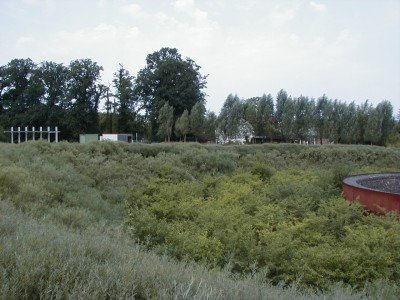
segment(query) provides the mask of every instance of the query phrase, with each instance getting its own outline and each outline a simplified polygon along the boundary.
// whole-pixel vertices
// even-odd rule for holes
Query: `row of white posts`
[[[57,144],[60,131],[59,131],[57,125],[53,131],[50,127],[47,127],[47,130],[40,126],[38,130],[35,130],[35,127],[32,127],[31,130],[28,130],[28,127],[25,127],[25,130],[21,130],[21,127],[16,127],[18,128],[11,127],[9,131],[3,131],[6,133],[10,133],[11,135],[11,143],[14,143],[14,135],[17,134],[18,138],[18,140],[17,138],[18,144],[22,142],[21,136],[23,137],[25,142],[29,139],[28,135],[31,134],[32,141],[36,140],[37,135],[38,136],[38,140],[42,140],[44,135],[45,136],[47,137],[47,141],[50,142],[51,140],[51,135],[54,134],[54,140]]]

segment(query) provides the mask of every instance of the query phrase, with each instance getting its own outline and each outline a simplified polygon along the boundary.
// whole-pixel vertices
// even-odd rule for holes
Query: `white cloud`
[[[195,21],[195,25],[187,24],[182,23],[181,25],[188,27],[188,28],[197,31],[199,28],[201,31],[206,30],[212,30],[218,27],[217,22],[210,20],[207,12],[196,7],[194,1],[195,0],[176,0],[172,3],[174,7],[178,12],[185,13],[191,17],[191,19]]]
[[[24,3],[31,6],[46,7],[52,7],[54,4],[54,0],[23,0],[23,4]]]
[[[103,8],[107,6],[108,2],[108,0],[99,0],[97,1],[97,5],[99,8]]]
[[[34,42],[35,39],[32,37],[24,36],[22,36],[18,38],[17,42],[17,46],[25,46],[30,43]]]
[[[43,3],[45,1],[41,0],[23,0],[24,3],[31,5],[39,5]]]
[[[297,9],[297,7],[286,8],[279,6],[275,6],[274,10],[270,13],[269,17],[272,24],[272,25],[277,26],[281,26],[285,24],[291,20],[295,17],[295,13]]]
[[[101,24],[92,28],[86,28],[75,31],[64,31],[58,32],[47,48],[50,53],[58,55],[71,57],[75,55],[77,57],[88,56],[93,55],[98,56],[98,54],[103,55],[108,55],[111,53],[118,53],[119,50],[124,48],[124,45],[136,40],[140,33],[138,27],[119,26],[108,24]]]
[[[189,12],[193,10],[195,5],[194,4],[194,0],[175,0],[173,4],[176,10],[178,11],[185,12]]]
[[[245,1],[240,1],[236,3],[235,4],[236,7],[241,10],[250,10],[254,8],[257,3],[257,1],[255,0],[247,0]]]
[[[317,12],[319,13],[323,13],[327,11],[327,8],[325,4],[317,3],[313,1],[310,1],[309,3],[312,9]]]
[[[125,5],[120,8],[120,11],[123,13],[131,15],[135,17],[140,17],[144,16],[144,14],[142,10],[140,5],[136,4],[127,4],[129,5]]]

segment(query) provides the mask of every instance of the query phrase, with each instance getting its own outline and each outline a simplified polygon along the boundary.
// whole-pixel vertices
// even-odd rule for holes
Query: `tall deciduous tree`
[[[189,112],[197,102],[204,102],[205,94],[203,90],[206,86],[206,76],[200,75],[200,67],[194,61],[189,58],[183,59],[176,48],[162,48],[160,50],[148,55],[146,59],[146,66],[137,74],[135,92],[149,122],[151,126],[151,133],[156,133],[158,128],[157,119],[158,113],[166,100],[174,109],[174,117],[180,116],[186,108]]]
[[[40,64],[39,70],[44,89],[43,100],[41,101],[45,106],[45,116],[46,120],[40,125],[51,126],[58,126],[61,131],[61,138],[66,139],[70,138],[69,124],[65,120],[68,107],[72,104],[67,101],[67,84],[69,69],[62,64],[47,61]]]
[[[127,70],[120,63],[118,71],[114,74],[113,85],[114,83],[115,93],[116,105],[118,117],[117,118],[117,132],[121,133],[124,132],[131,133],[135,130],[134,126],[135,120],[135,106],[134,81],[134,77],[130,75],[129,71]]]
[[[68,120],[71,124],[72,136],[76,140],[81,133],[98,133],[99,131],[98,108],[100,99],[106,87],[99,83],[100,79],[100,72],[104,69],[89,59],[84,59],[72,61],[69,66],[68,89],[68,99],[71,104],[68,116]]]
[[[165,138],[165,141],[170,142],[172,133],[172,130],[174,122],[173,123],[174,117],[174,107],[170,106],[168,102],[165,102],[161,109],[160,109],[157,121],[158,121],[158,135],[159,135]]]
[[[44,106],[41,100],[44,90],[36,64],[30,59],[14,59],[1,69],[0,98],[0,111],[2,112],[0,121],[5,127],[16,126],[37,126],[41,125],[45,118],[44,113]]]
[[[100,126],[102,131],[108,133],[115,133],[116,131],[116,126],[115,122],[116,116],[116,109],[117,103],[116,105],[115,97],[112,95],[110,86],[106,86],[104,89],[103,97],[104,101],[104,108],[106,111],[105,115],[103,115],[103,119],[100,120]]]

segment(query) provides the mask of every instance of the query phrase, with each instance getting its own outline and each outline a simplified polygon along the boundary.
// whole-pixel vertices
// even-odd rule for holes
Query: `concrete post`
[[[20,132],[21,134],[20,127],[16,128],[18,129],[18,144],[22,143],[21,142],[21,139]]]
[[[14,138],[13,133],[14,135],[14,129],[15,128],[11,127],[11,141],[12,145],[14,142]]]
[[[50,127],[47,127],[47,131],[48,135],[47,134],[48,142],[50,142]]]
[[[42,132],[42,126],[40,126],[40,139],[41,141],[43,137],[42,134],[43,130]]]
[[[58,126],[56,126],[55,129],[55,142],[58,143]]]
[[[29,141],[28,140],[28,127],[25,127],[25,142]]]
[[[34,142],[35,140],[35,127],[32,127],[32,138]]]

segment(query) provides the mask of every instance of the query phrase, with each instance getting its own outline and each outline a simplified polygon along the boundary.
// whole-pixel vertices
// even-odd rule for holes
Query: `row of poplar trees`
[[[345,103],[337,99],[333,100],[324,95],[317,99],[301,96],[292,98],[284,90],[280,90],[275,99],[270,94],[244,100],[235,95],[229,95],[224,104],[219,117],[220,121],[219,126],[220,136],[225,136],[228,140],[249,135],[254,135],[272,140],[291,142],[314,142],[353,143],[385,145],[391,136],[398,134],[398,126],[393,115],[393,105],[388,101],[382,101],[375,107],[367,101],[360,105],[356,105],[355,102]]]
[[[0,68],[0,127],[7,128],[21,126],[58,126],[61,131],[61,139],[76,141],[81,133],[136,133],[150,141],[173,140],[220,141],[229,141],[253,135],[273,140],[290,142],[315,138],[340,143],[362,143],[385,144],[394,129],[393,106],[386,100],[374,107],[367,102],[361,105],[328,99],[325,95],[316,100],[301,96],[293,99],[282,89],[274,99],[270,94],[248,99],[241,99],[235,95],[228,96],[218,117],[214,112],[206,111],[205,104],[206,76],[201,75],[199,66],[189,58],[183,58],[175,48],[163,48],[147,56],[145,66],[134,76],[120,64],[110,84],[104,84],[101,80],[101,66],[89,59],[74,60],[68,65],[48,61],[36,64],[30,59],[15,59]]]

